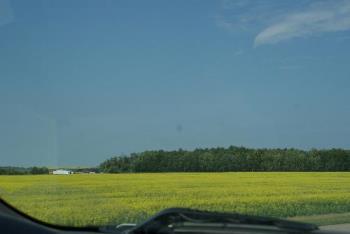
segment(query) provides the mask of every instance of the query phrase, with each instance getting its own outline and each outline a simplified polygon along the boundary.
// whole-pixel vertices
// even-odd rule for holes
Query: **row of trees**
[[[18,167],[0,167],[0,175],[21,175],[34,174],[32,175],[41,174],[49,174],[49,169],[46,167],[32,167],[28,168]]]
[[[107,173],[142,172],[217,172],[240,171],[350,171],[350,151],[341,149],[319,150],[313,149],[309,151],[294,149],[255,149],[231,146],[227,148],[216,148],[196,149],[192,151],[184,150],[180,149],[175,151],[147,151],[139,153],[134,153],[127,156],[117,156],[107,160],[100,164],[100,171]]]

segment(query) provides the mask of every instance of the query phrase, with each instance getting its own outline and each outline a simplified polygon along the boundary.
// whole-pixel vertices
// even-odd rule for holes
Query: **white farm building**
[[[57,170],[52,171],[52,174],[57,175],[64,175],[73,174],[73,172],[68,170],[59,169]]]

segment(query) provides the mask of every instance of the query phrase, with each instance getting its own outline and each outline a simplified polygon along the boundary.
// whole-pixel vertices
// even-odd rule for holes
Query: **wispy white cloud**
[[[255,38],[254,43],[255,46],[266,44],[272,44],[293,38],[300,37],[308,37],[320,33],[342,31],[350,29],[350,1],[334,1],[321,4],[320,3],[310,6],[308,9],[301,12],[291,13],[285,16],[283,20],[272,24],[263,29]]]
[[[308,37],[325,33],[350,30],[350,0],[298,0],[298,4],[290,1],[270,0],[272,1],[254,0],[237,0],[233,1],[227,0],[223,0],[220,14],[217,18],[217,25],[222,28],[231,32],[239,31],[243,30],[255,34],[254,41],[254,47],[269,44],[273,44],[288,40],[293,38]]]
[[[229,31],[235,31],[240,30],[253,32],[262,27],[274,22],[274,20],[278,20],[279,16],[284,14],[288,8],[286,6],[289,1],[282,1],[278,0],[273,1],[257,0],[222,0],[221,5],[221,10],[216,19],[217,26]],[[272,14],[276,17],[271,17]],[[308,1],[306,0],[299,0],[302,1]]]

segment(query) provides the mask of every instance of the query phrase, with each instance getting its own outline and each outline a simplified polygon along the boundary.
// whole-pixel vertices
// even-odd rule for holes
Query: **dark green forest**
[[[231,146],[227,148],[220,147],[190,150],[184,150],[166,151],[162,150],[154,151],[146,151],[139,153],[135,153],[125,156],[117,156],[109,159],[100,164],[99,171],[107,173],[122,173],[145,172],[220,172],[253,171],[264,171],[268,172],[275,171],[298,171],[302,172],[315,171],[350,171],[350,150],[338,149],[317,150],[317,149],[308,150],[288,149],[256,149],[241,147]]]
[[[71,169],[74,173],[100,172],[107,173],[130,173],[153,172],[214,172],[263,171],[269,172],[276,171],[297,171],[301,172],[322,171],[350,171],[350,150],[338,149],[326,149],[322,150],[314,149],[310,150],[288,149],[257,149],[242,147],[231,146],[227,148],[220,147],[189,150],[185,150],[181,149],[172,151],[156,150],[137,153],[133,153],[129,155],[121,155],[113,157],[103,162],[97,167],[93,168]],[[49,169],[45,167],[32,167],[28,168],[14,167],[0,167],[0,175],[49,174]]]
[[[43,174],[49,174],[49,169],[46,167],[32,167],[28,168],[20,167],[0,167],[0,175],[25,175],[30,174],[34,175]]]

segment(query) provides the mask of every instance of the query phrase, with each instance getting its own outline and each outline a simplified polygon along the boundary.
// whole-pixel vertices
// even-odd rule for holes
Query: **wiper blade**
[[[180,208],[171,208],[162,211],[145,222],[134,227],[124,232],[131,234],[142,234],[157,233],[161,234],[176,233],[234,233],[239,229],[241,234],[243,230],[248,230],[253,233],[254,229],[258,233],[306,233],[318,230],[316,225],[285,220],[274,218],[244,215],[233,213],[222,213]]]

